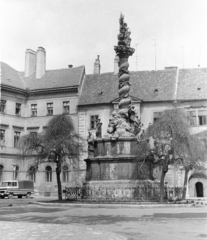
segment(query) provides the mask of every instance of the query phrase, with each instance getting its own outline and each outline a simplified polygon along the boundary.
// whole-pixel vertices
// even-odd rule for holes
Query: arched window
[[[0,182],[4,181],[3,180],[3,173],[4,169],[3,165],[0,165]]]
[[[49,166],[48,165],[45,169],[46,178],[46,182],[52,182],[52,168]]]
[[[68,182],[69,178],[68,177],[69,173],[68,175],[68,166],[64,165],[66,166],[63,166],[63,182]]]
[[[29,180],[34,181],[32,182],[36,182],[36,168],[33,166],[32,165],[29,169]]]
[[[13,170],[14,169],[13,175],[13,179],[16,180],[18,180],[19,170],[19,166],[14,165],[13,168],[14,166]]]

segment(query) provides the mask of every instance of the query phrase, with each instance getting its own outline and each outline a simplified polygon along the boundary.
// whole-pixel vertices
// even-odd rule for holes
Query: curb
[[[87,204],[67,203],[56,203],[32,202],[27,203],[30,204],[44,206],[53,206],[64,207],[69,206],[73,207],[86,208],[107,208],[111,207],[116,208],[142,208],[140,209],[147,208],[166,208],[191,207],[201,207],[206,205],[198,205],[194,203],[190,204],[150,204],[146,205],[142,204],[137,205],[137,204],[98,204],[97,203],[91,204]]]

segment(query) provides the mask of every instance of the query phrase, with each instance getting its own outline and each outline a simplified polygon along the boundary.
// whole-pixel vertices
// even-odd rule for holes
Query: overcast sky
[[[131,46],[138,50],[129,59],[130,66],[129,70],[155,70],[155,49],[156,51],[156,69],[162,69],[166,66],[177,66],[187,68],[196,68],[200,64],[201,67],[207,67],[207,0],[0,0],[1,6],[1,39],[0,37],[1,51],[0,60],[8,64],[17,70],[24,71],[24,66],[25,50],[29,48],[36,51],[39,46],[45,47],[46,53],[46,66],[47,70],[54,69],[67,68],[68,64],[75,66],[85,65],[87,74],[93,73],[93,67],[96,56],[100,54],[101,68],[101,73],[113,71],[113,65],[115,55],[114,46],[117,45],[117,35],[119,32],[119,18],[121,11],[131,31]]]

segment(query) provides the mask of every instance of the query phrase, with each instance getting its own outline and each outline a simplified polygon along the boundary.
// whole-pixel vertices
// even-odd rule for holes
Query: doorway
[[[203,197],[203,184],[200,182],[198,182],[195,184],[197,197]]]

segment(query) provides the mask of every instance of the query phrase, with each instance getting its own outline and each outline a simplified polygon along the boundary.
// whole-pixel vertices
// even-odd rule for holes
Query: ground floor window
[[[3,173],[4,169],[3,165],[0,165],[0,182],[4,181],[3,180]]]
[[[32,182],[36,182],[36,170],[34,166],[31,166],[29,169],[29,180],[34,181]]]
[[[69,179],[68,166],[63,166],[63,172],[62,170],[63,174],[63,182],[68,182]]]
[[[18,180],[19,170],[19,166],[14,165],[13,168],[14,166],[13,175],[13,180]]]
[[[49,166],[48,165],[45,169],[45,172],[46,182],[52,182],[52,168]]]

